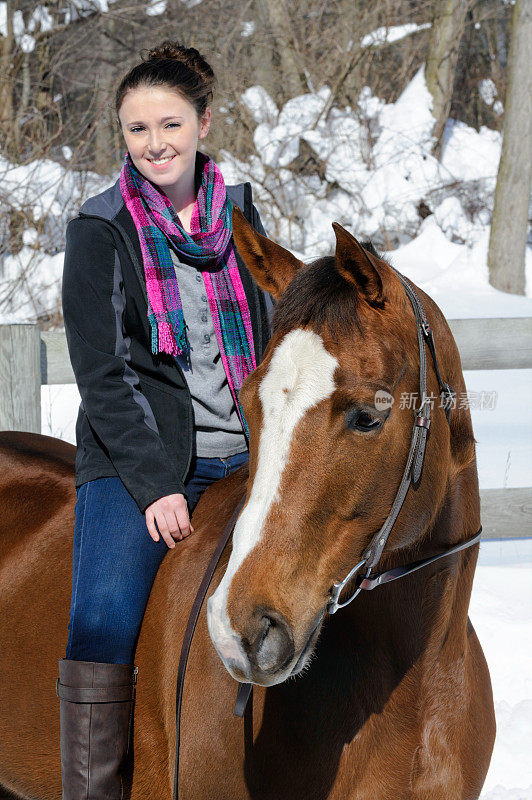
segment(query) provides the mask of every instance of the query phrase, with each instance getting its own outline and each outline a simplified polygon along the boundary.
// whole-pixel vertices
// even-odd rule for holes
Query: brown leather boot
[[[124,781],[130,740],[138,667],[132,665],[71,660],[60,658],[56,692],[60,700],[60,741],[63,795],[61,800],[122,800],[124,793]]]

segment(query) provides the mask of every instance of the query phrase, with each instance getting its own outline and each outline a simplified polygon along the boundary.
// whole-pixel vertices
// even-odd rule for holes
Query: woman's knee
[[[131,651],[134,647],[141,626],[144,609],[135,603],[126,604],[123,597],[119,599],[113,596],[111,592],[101,592],[96,600],[94,595],[85,602],[78,603],[71,609],[67,650],[86,653],[91,652],[99,652],[118,653]],[[86,660],[113,660],[110,658],[92,658]]]

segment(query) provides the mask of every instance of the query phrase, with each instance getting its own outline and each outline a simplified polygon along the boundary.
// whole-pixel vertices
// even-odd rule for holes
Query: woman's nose
[[[149,135],[149,147],[155,157],[160,151],[163,147],[163,137],[159,131],[151,131]]]

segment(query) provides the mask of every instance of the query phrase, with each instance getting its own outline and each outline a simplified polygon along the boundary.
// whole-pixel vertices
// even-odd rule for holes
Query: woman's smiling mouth
[[[147,159],[153,166],[157,168],[164,167],[172,161],[176,154],[155,160],[148,158]]]

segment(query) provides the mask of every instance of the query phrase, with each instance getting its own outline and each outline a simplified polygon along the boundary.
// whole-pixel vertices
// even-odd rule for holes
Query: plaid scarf
[[[197,151],[196,167],[202,167],[201,181],[191,219],[191,234],[185,231],[170,200],[139,172],[127,151],[120,175],[120,190],[138,232],[143,260],[148,298],[148,317],[151,328],[151,353],[163,351],[175,356],[189,351],[185,322],[174,268],[167,239],[171,241],[188,263],[203,269],[202,275],[222,360],[236,408],[247,437],[248,427],[238,399],[238,392],[245,377],[256,368],[250,313],[241,280],[232,243],[232,203],[227,194],[222,174],[213,159]]]

